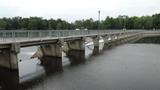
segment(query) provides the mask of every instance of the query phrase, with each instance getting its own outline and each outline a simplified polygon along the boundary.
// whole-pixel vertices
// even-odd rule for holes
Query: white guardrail
[[[145,31],[143,30],[0,30],[0,43],[18,42],[21,41],[36,40],[46,39],[60,37],[76,36],[90,35],[97,34],[97,35],[106,34],[122,33],[133,33],[133,32],[135,33]]]

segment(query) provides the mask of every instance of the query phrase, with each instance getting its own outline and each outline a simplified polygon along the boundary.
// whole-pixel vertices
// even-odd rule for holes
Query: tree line
[[[6,18],[7,17],[0,18],[0,30],[15,30],[19,29],[24,30],[66,30],[81,29],[90,29],[94,30],[99,29],[160,29],[160,14],[155,14],[151,16],[146,16],[136,17],[138,16],[129,17],[125,15],[121,15],[115,18],[107,16],[105,19],[106,20],[97,21],[99,20],[93,20],[92,18],[83,20],[76,20],[75,22],[71,23],[68,22],[64,20],[60,19],[54,20],[56,19],[44,19],[41,17],[34,17],[24,18],[20,17]]]

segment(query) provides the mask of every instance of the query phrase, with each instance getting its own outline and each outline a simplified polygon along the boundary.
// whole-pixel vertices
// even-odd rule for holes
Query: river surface
[[[47,76],[43,67],[39,65],[39,60],[34,59],[30,59],[30,56],[36,51],[37,47],[33,47],[21,49],[21,54],[19,54],[19,59],[23,60],[19,63],[19,69],[20,67],[19,73],[20,81],[21,83],[25,82],[29,82],[21,86],[21,90],[160,90],[160,45],[158,44],[151,44],[139,43],[137,44],[126,44],[115,47],[112,48],[102,52],[99,55],[95,56],[91,56],[92,52],[93,46],[86,47],[86,62],[78,65],[72,66],[71,66],[69,61],[64,54],[63,61],[63,67],[64,71],[62,72],[55,73],[51,75]],[[100,49],[102,48],[103,44],[102,45]]]

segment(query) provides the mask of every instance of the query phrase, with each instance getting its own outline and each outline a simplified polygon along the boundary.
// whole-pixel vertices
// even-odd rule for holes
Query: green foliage
[[[50,19],[48,22],[48,29],[52,30],[50,29],[55,30],[56,30],[56,24],[57,26],[56,20]]]
[[[1,30],[6,29],[7,25],[7,22],[2,19],[0,19],[0,29],[3,29]]]
[[[94,21],[92,18],[84,20],[85,19],[79,20],[74,21],[76,22],[70,23],[66,21],[61,19],[57,19],[57,20],[52,19],[46,20],[48,19],[44,19],[41,17],[34,17],[24,18],[20,17],[6,18],[0,18],[0,29],[3,30],[15,30],[19,29],[26,30],[48,30],[46,29],[53,30],[62,30],[77,29],[86,29],[86,28],[90,30],[99,29],[97,28],[104,29],[125,29],[123,28],[130,29],[160,29],[160,14],[155,14],[151,16],[147,16],[137,17],[138,16],[129,17],[125,15],[121,15],[115,18],[107,16],[108,17],[104,18],[106,19],[99,22],[100,21]]]
[[[156,29],[160,29],[160,14],[156,14],[152,16],[153,20],[153,27]]]
[[[21,21],[20,27],[22,27],[19,29],[24,29],[24,30],[28,29],[28,27],[29,19],[27,18],[23,18]]]
[[[20,26],[22,19],[21,17],[13,17],[11,21],[11,25],[12,29],[17,30],[15,29],[20,29],[21,24]]]

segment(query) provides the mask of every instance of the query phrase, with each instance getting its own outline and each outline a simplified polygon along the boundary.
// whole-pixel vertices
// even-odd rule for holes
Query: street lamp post
[[[99,36],[100,24],[100,9],[98,12],[98,34]]]
[[[98,31],[100,28],[100,9],[98,12]]]

